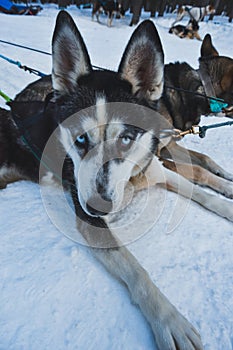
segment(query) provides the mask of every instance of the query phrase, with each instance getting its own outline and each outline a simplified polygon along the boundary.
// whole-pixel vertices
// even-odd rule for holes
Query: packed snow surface
[[[137,307],[131,303],[127,290],[106,271],[93,257],[87,247],[72,240],[61,232],[51,221],[43,205],[39,185],[28,182],[17,182],[0,191],[0,226],[1,234],[0,265],[0,350],[89,350],[93,349],[110,350],[155,350],[155,344],[151,329]],[[179,199],[180,221],[172,230],[168,230],[169,219],[176,205],[177,195],[154,188],[152,193],[154,199],[142,216],[142,221],[155,219],[150,230],[130,243],[128,247],[148,272],[158,287],[180,311],[200,331],[205,350],[233,350],[233,224],[195,203]],[[73,17],[88,47],[92,64],[116,70],[125,47],[134,29],[129,27],[130,15],[120,20],[114,20],[112,28],[106,27],[107,17],[101,16],[102,24],[91,21],[91,10],[80,10],[71,5],[68,10]],[[0,14],[1,31],[0,39],[50,52],[52,35],[58,10],[56,5],[48,5],[36,16],[13,16]],[[233,150],[233,126],[208,131],[206,138],[201,139],[196,136],[187,136],[184,141],[187,147],[206,153],[229,172],[233,172],[232,154]],[[197,69],[201,41],[181,39],[167,32],[174,18],[174,14],[154,19],[163,44],[166,62],[185,61]],[[215,45],[221,55],[232,56],[233,24],[228,23],[226,17],[215,17],[213,22],[200,22],[200,35],[211,34]],[[0,88],[12,98],[36,78],[1,59],[0,74]],[[49,74],[51,70],[51,57],[49,56],[0,43],[0,53],[24,64]],[[202,124],[213,123],[224,119],[202,117]],[[134,198],[135,212],[140,209],[140,202],[143,192]],[[58,216],[63,220],[64,214],[58,203],[57,210]],[[51,194],[56,199],[58,189],[50,188]],[[67,227],[74,231],[74,222],[68,222]],[[149,13],[143,13],[142,19],[149,18]],[[5,101],[1,100],[2,108]]]

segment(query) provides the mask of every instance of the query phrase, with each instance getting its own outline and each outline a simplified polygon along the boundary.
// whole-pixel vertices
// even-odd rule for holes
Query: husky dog
[[[151,21],[145,21],[135,30],[125,50],[117,72],[107,71],[93,71],[88,53],[82,38],[71,17],[63,10],[58,16],[52,42],[53,62],[51,94],[50,77],[42,78],[38,87],[35,83],[21,93],[11,105],[14,122],[8,113],[4,125],[0,124],[1,160],[0,174],[3,185],[21,178],[35,180],[40,174],[43,178],[50,169],[56,169],[57,162],[63,163],[60,179],[71,193],[77,217],[77,227],[95,255],[110,272],[126,285],[133,300],[140,308],[152,328],[157,346],[159,350],[176,349],[199,350],[203,348],[199,334],[158,289],[135,258],[111,231],[107,224],[107,217],[122,200],[126,183],[130,181],[139,189],[158,183],[166,184],[168,188],[189,197],[190,182],[176,173],[165,168],[165,179],[160,176],[161,164],[156,155],[164,145],[159,145],[160,123],[157,111],[165,111],[163,92],[164,78],[163,49],[156,29]],[[192,199],[218,214],[233,220],[232,206],[226,201],[193,186]],[[55,132],[55,146],[49,158],[43,158],[42,152],[46,148]],[[148,178],[146,186],[140,179]],[[49,162],[49,170],[46,165],[41,159]],[[117,106],[112,109],[112,104]]]
[[[199,27],[198,23],[193,18],[188,24],[187,26],[182,25],[178,25],[172,26],[169,30],[169,32],[170,34],[174,34],[180,37],[181,38],[185,38],[192,39],[196,38],[196,39],[201,41],[201,39],[199,33],[198,34]]]
[[[182,20],[184,16],[189,16],[191,21],[191,19],[193,19],[197,22],[201,21],[206,15],[214,14],[215,12],[214,6],[210,5],[203,7],[196,7],[180,5],[178,8],[176,18],[172,25],[173,26],[178,22]]]
[[[198,125],[201,115],[209,115],[211,114],[209,97],[214,96],[222,99],[230,105],[232,105],[233,97],[233,59],[228,57],[220,56],[218,52],[212,43],[211,37],[208,33],[204,39],[201,48],[201,56],[199,60],[199,69],[196,70],[186,63],[179,63],[165,65],[165,86],[160,106],[163,106],[161,113],[171,119],[173,126],[181,130],[188,130],[194,125]],[[203,186],[207,186],[231,199],[233,195],[233,188],[232,186],[233,176],[220,167],[211,159],[206,155],[193,151],[189,151],[189,155],[193,164],[192,169],[188,166],[180,166],[180,171],[176,166],[177,171],[190,180]],[[178,163],[185,163],[186,157],[182,149],[177,142],[173,139],[167,146],[161,149],[160,156],[164,159],[171,157],[171,153]],[[175,164],[169,162],[165,164],[171,169],[175,170]],[[232,110],[230,107],[227,116],[232,117]]]
[[[96,16],[98,22],[100,22],[99,19],[99,15],[102,9],[107,15],[108,17],[108,26],[111,26],[114,14],[116,14],[116,17],[119,18],[120,14],[121,5],[120,4],[118,1],[114,1],[110,0],[105,1],[95,0],[94,2],[93,0],[92,18],[94,21],[94,16]]]
[[[191,126],[199,123],[201,115],[207,115],[211,113],[209,106],[209,99],[205,97],[205,93],[211,97],[211,92],[206,91],[205,84],[199,73],[186,63],[165,64],[164,75],[165,84],[164,90],[158,105],[159,112],[176,128],[183,130],[188,130]],[[170,142],[164,143],[159,145],[158,152],[159,157],[163,160],[163,165],[172,170],[180,173],[193,182],[205,186],[209,187],[231,199],[233,192],[232,183],[226,180],[233,180],[233,176],[220,167],[211,159],[204,154],[185,150],[172,138]],[[233,76],[233,60],[227,57],[219,56],[218,52],[213,46],[210,35],[206,34],[201,49],[200,67],[204,66],[207,73],[212,82],[212,86],[214,90],[213,94],[231,104],[233,97],[233,90],[232,86]],[[44,102],[54,89],[52,85],[51,77],[47,76],[29,85],[17,96],[11,107],[14,115],[23,116],[30,119],[30,115],[43,113],[44,109]],[[51,132],[48,126],[49,118],[41,118],[39,123],[31,123],[29,134],[33,135],[32,142],[38,150],[39,155]],[[1,173],[1,184],[3,188],[8,182],[15,181],[17,175],[20,179],[25,177],[30,178],[30,174],[25,173],[26,167],[22,167],[22,162],[18,164],[19,157],[13,157],[12,163],[14,169],[20,169],[20,171],[14,171],[14,177],[12,170],[8,171],[6,166]],[[227,218],[231,218],[231,214],[227,211],[221,210],[225,207],[216,206],[205,203],[206,207]],[[174,162],[170,162],[171,158],[175,159],[180,163],[185,163],[181,166],[175,166]],[[140,179],[140,185],[136,184],[138,188],[148,185],[146,178],[146,184]],[[193,162],[193,166],[186,166],[190,158]],[[25,122],[21,123],[22,116],[18,120],[22,125],[24,130]],[[28,147],[26,158],[31,157]],[[151,105],[150,98],[147,97],[145,101]],[[169,189],[177,190],[176,186],[170,186]],[[2,159],[4,160],[7,153],[3,152]],[[96,77],[102,73],[94,71]],[[148,78],[145,72],[145,85]],[[1,149],[6,149],[6,142]],[[35,160],[33,156],[31,162],[34,164]],[[203,203],[200,197],[197,201]],[[187,93],[187,91],[193,92],[193,94]],[[22,129],[20,133],[25,133]],[[152,180],[152,186],[155,180]],[[198,95],[202,92],[202,96]],[[4,114],[9,112],[4,111]],[[130,77],[131,80],[135,79]],[[18,145],[16,147],[18,151]]]
[[[172,120],[174,127],[183,130],[189,129],[193,125],[198,125],[201,115],[207,115],[211,114],[209,101],[209,97],[216,97],[222,99],[230,105],[232,104],[233,96],[233,59],[224,56],[220,56],[212,42],[211,36],[208,33],[204,38],[201,47],[201,56],[199,59],[199,69],[196,70],[186,63],[182,63],[178,62],[165,65],[165,85],[163,95],[163,105],[165,105],[168,111],[167,112]],[[211,86],[207,88],[207,80],[211,80]],[[231,117],[231,111],[226,115]],[[205,73],[203,77],[202,71]]]

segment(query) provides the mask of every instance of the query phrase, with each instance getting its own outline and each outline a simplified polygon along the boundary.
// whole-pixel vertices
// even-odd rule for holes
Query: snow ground
[[[125,288],[112,278],[92,256],[86,247],[75,243],[60,232],[51,222],[43,206],[39,186],[28,182],[21,182],[10,185],[0,192],[0,218],[1,238],[0,261],[0,350],[7,350],[86,350],[97,349],[106,350],[113,349],[142,350],[155,348],[152,332],[137,307],[132,304]],[[184,215],[178,227],[170,233],[167,232],[167,223],[177,198],[176,194],[166,193],[166,198],[161,215],[149,232],[127,246],[146,269],[155,283],[171,301],[193,324],[200,332],[206,350],[233,350],[233,227],[231,223],[194,203],[180,202]],[[87,45],[93,64],[115,70],[133,29],[128,26],[129,16],[123,20],[115,21],[112,28],[106,28],[104,17],[102,26],[90,20],[90,10],[79,10],[71,6],[69,10],[77,24]],[[48,5],[37,17],[0,15],[1,31],[0,39],[17,43],[50,52],[50,44],[56,16],[58,11],[55,5]],[[208,131],[206,138],[202,140],[195,136],[185,138],[185,144],[189,147],[207,153],[231,173],[233,172],[232,153],[232,127]],[[182,40],[167,33],[172,20],[171,16],[154,20],[163,42],[166,62],[186,61],[196,68],[201,43],[197,41]],[[208,31],[212,35],[214,44],[222,55],[231,56],[233,25],[228,23],[226,17],[216,17],[215,22],[202,22],[200,32],[202,38]],[[12,98],[29,82],[36,80],[34,76],[28,74],[1,60],[0,75],[0,88]],[[51,59],[47,56],[18,48],[0,44],[0,53],[29,66],[47,73],[51,72]],[[162,190],[154,189],[154,202],[148,213],[148,219],[157,213],[159,200],[164,194]],[[203,118],[202,124],[219,121],[219,118]],[[51,193],[56,200],[57,190],[51,188]],[[64,215],[58,204],[58,212],[60,216]],[[146,12],[142,17],[149,18]]]

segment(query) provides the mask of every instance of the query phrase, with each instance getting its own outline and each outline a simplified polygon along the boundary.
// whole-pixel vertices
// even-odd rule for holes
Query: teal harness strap
[[[210,108],[211,112],[216,113],[220,113],[223,109],[224,108],[228,107],[228,103],[227,103],[223,100],[214,98],[210,98],[209,101]]]

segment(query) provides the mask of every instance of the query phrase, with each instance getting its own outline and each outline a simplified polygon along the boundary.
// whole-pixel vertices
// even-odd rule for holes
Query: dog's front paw
[[[171,305],[169,312],[163,317],[157,320],[152,324],[152,328],[154,333],[157,346],[159,350],[203,350],[203,347],[200,336],[196,329],[191,325],[185,317],[180,314],[176,308]]]

